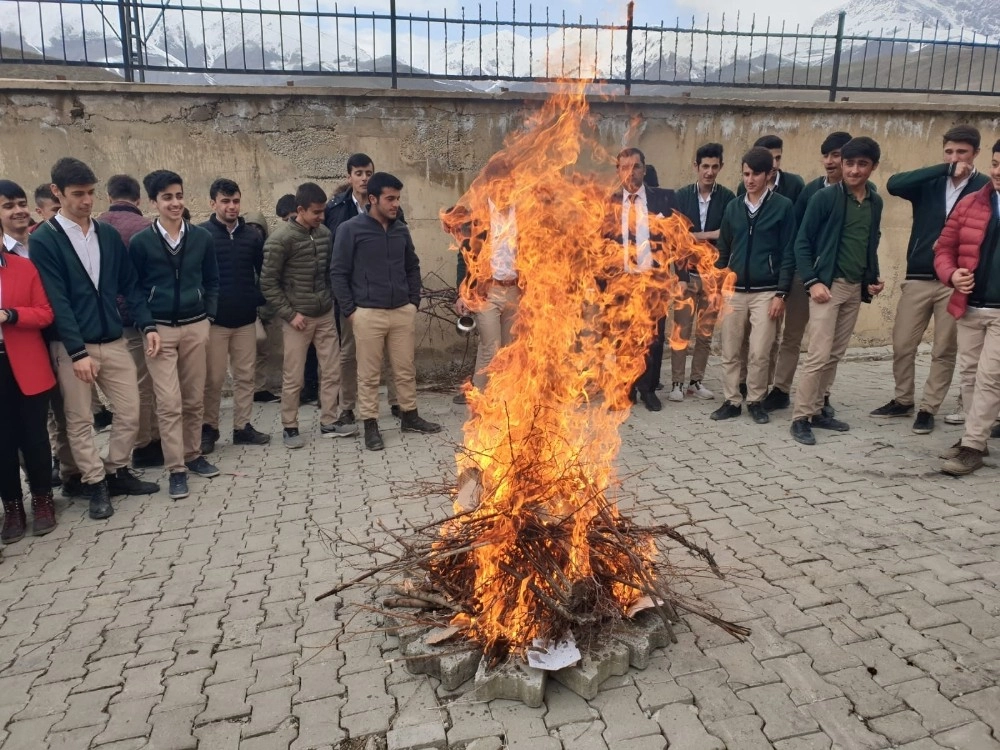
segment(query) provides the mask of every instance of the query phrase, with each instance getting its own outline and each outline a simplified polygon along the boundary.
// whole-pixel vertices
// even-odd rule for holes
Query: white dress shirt
[[[490,211],[492,248],[491,261],[493,278],[499,281],[514,281],[517,277],[515,263],[517,240],[517,228],[515,207],[512,205],[505,211],[498,210],[491,199],[487,201]]]
[[[744,193],[744,200],[745,204],[752,214],[757,212],[762,205],[770,190],[771,189],[765,189],[760,198],[756,204],[752,203],[749,197],[749,193]]]
[[[699,204],[700,227],[702,232],[706,231],[707,216],[712,198],[716,189],[716,185],[714,183],[712,188],[706,197],[702,195],[700,188],[697,189],[697,192]]]
[[[183,240],[186,229],[186,222],[182,222],[181,225],[180,231],[176,239],[172,238],[167,231],[157,219],[154,223],[157,229],[172,251],[176,251]]]
[[[653,263],[650,241],[647,200],[645,184],[634,195],[623,189],[622,208],[622,224],[623,268],[626,273],[636,273],[651,270]],[[629,230],[629,210],[635,210],[635,236],[636,246],[635,255],[637,263],[633,265],[630,260],[631,240]],[[635,196],[634,202],[631,195]]]
[[[96,230],[93,222],[88,220],[88,229],[86,233],[78,224],[64,216],[60,212],[55,215],[56,220],[65,231],[76,253],[95,287],[99,287],[101,266],[101,255],[99,242]]]
[[[11,236],[4,233],[3,238],[3,242],[5,249],[9,252],[20,256],[27,259],[29,257],[28,248],[22,243]]]
[[[947,178],[945,191],[946,209],[946,217],[950,215],[962,192],[968,184],[972,176],[977,173],[974,169],[965,179],[956,186],[951,178]]]

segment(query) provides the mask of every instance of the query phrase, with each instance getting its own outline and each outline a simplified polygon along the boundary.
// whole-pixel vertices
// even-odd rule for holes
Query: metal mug
[[[476,323],[475,318],[469,315],[462,315],[457,318],[456,325],[457,330],[460,334],[469,335],[476,329]]]

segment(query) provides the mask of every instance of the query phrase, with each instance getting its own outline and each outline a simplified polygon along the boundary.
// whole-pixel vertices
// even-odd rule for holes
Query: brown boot
[[[19,497],[13,500],[3,500],[4,521],[0,536],[0,540],[5,544],[10,544],[22,539],[25,534],[26,520],[23,499]]]
[[[51,492],[43,495],[32,495],[33,522],[32,534],[36,536],[41,536],[49,533],[56,528],[55,512],[53,498]]]

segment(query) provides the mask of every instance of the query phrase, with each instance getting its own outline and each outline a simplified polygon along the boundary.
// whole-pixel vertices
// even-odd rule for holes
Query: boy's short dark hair
[[[867,158],[871,160],[873,164],[878,164],[880,160],[881,152],[879,144],[870,137],[861,136],[854,138],[842,147],[841,151],[842,159],[846,160],[850,159]]]
[[[825,156],[834,151],[840,150],[850,141],[852,137],[849,133],[842,131],[837,131],[829,134],[824,140],[821,145],[821,154]]]
[[[27,196],[23,188],[18,184],[10,180],[0,179],[0,197],[10,200],[22,199],[27,200]]]
[[[772,134],[768,134],[757,139],[754,144],[754,147],[761,147],[767,149],[783,149],[783,141],[779,136]]]
[[[616,163],[623,158],[638,156],[642,164],[646,163],[645,155],[640,149],[633,147],[629,147],[621,150],[616,157]]]
[[[324,204],[328,201],[326,194],[320,186],[312,181],[299,185],[294,196],[295,200],[296,208],[308,208],[316,204]]]
[[[747,166],[755,174],[771,172],[774,166],[774,158],[768,147],[755,146],[746,152],[742,158],[741,163]]]
[[[377,200],[386,188],[399,190],[403,190],[403,183],[395,176],[385,172],[375,172],[369,179],[367,189],[368,196],[374,196]]]
[[[37,207],[38,205],[39,207],[42,201],[47,200],[58,202],[58,200],[52,192],[50,183],[46,183],[38,186],[34,191],[33,197]]]
[[[130,175],[120,174],[114,175],[107,181],[107,191],[109,196],[113,201],[122,200],[137,202],[141,199],[141,190],[138,181]]]
[[[224,178],[218,178],[210,185],[210,199],[214,201],[220,192],[225,196],[231,197],[241,193],[240,189],[237,183],[232,180]]]
[[[80,160],[72,157],[63,157],[54,164],[50,174],[52,183],[62,192],[70,185],[81,186],[95,185],[98,181],[96,175],[90,167]]]
[[[950,128],[943,136],[943,144],[949,142],[964,143],[972,146],[974,150],[979,150],[981,142],[981,135],[979,130],[971,125],[961,124]]]
[[[156,170],[146,175],[143,180],[143,184],[146,190],[149,199],[155,201],[158,195],[172,185],[180,185],[183,189],[183,179],[176,173],[169,170]]]
[[[996,153],[1000,152],[1000,139],[998,139],[993,146],[992,151],[992,153]]]
[[[286,194],[281,196],[276,203],[275,210],[276,215],[281,219],[285,219],[289,215],[296,212],[296,196],[293,194]]]
[[[347,161],[347,170],[349,174],[354,168],[362,168],[370,165],[374,170],[374,163],[371,157],[364,153],[359,153],[361,152],[350,155]]]
[[[695,164],[698,165],[705,159],[712,158],[718,158],[721,164],[723,160],[724,147],[720,144],[715,142],[705,144],[698,148],[696,152]]]

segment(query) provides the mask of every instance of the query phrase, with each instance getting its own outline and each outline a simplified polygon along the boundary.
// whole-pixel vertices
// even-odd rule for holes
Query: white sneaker
[[[674,382],[670,391],[667,397],[668,401],[681,402],[684,398],[684,392],[682,388],[682,383]]]
[[[953,425],[961,425],[965,423],[965,415],[963,411],[960,411],[955,413],[946,415],[943,420],[946,424]]]
[[[714,393],[703,385],[701,381],[695,381],[689,384],[686,391],[688,395],[694,395],[701,399],[707,400],[714,399]]]

